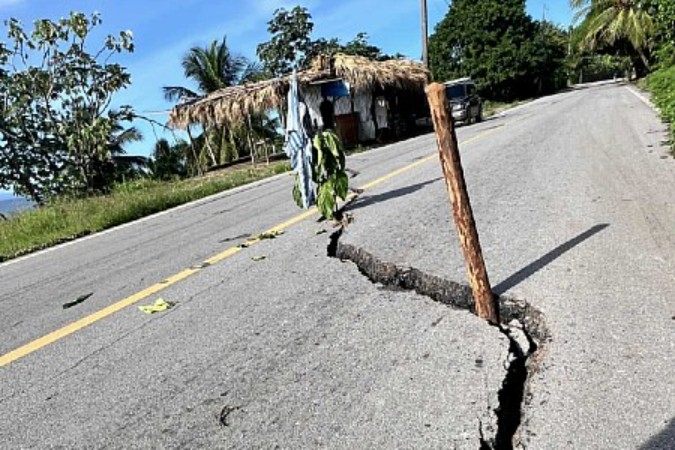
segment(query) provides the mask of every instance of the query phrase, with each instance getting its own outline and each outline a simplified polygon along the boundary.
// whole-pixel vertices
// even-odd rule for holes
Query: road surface
[[[352,265],[325,256],[331,227],[296,209],[291,199],[292,179],[281,176],[52,250],[0,265],[0,440],[8,447],[178,447],[248,448],[353,447],[476,448],[497,431],[498,394],[510,361],[506,336],[464,311],[451,309],[416,293],[395,291],[371,283]],[[533,102],[491,120],[459,130],[464,165],[489,272],[496,291],[527,301],[544,314],[551,337],[538,372],[532,376],[517,439],[529,448],[672,448],[675,443],[675,240],[675,161],[665,158],[665,126],[629,86],[610,84],[589,86]],[[353,185],[368,188],[350,208],[355,220],[341,239],[392,263],[411,266],[446,279],[464,282],[465,273],[434,148],[434,137],[428,135],[349,158]],[[286,234],[241,250],[235,247],[252,236],[279,225]],[[161,297],[177,303],[177,307],[149,317],[136,309]],[[65,310],[62,305],[86,297],[81,303]]]

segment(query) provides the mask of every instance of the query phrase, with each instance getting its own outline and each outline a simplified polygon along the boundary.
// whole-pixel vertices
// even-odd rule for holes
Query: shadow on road
[[[671,450],[675,448],[675,418],[672,418],[669,423],[662,432],[657,435],[653,437],[646,443],[641,446],[638,450]]]
[[[434,179],[397,189],[380,194],[360,197],[345,209],[345,211],[352,211],[375,204],[385,202],[392,199],[402,197],[416,192],[422,189],[428,185],[430,185],[443,179],[441,177]]]
[[[500,296],[510,289],[516,286],[561,256],[580,244],[607,228],[610,224],[599,224],[582,233],[574,238],[566,242],[504,280],[493,288],[493,292]]]

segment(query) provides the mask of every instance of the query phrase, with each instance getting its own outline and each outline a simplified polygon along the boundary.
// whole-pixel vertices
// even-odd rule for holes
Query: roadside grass
[[[278,174],[290,171],[290,166],[287,160],[265,166],[231,169],[200,178],[175,181],[140,180],[118,185],[110,195],[85,198],[57,199],[38,209],[33,209],[13,215],[7,220],[0,220],[0,262],[129,222],[183,204]]]
[[[483,117],[488,118],[504,111],[521,105],[530,102],[534,99],[527,99],[525,100],[520,100],[512,102],[501,102],[486,100],[483,106]]]
[[[646,85],[652,96],[653,102],[659,110],[664,121],[670,125],[670,140],[671,152],[675,157],[675,65],[660,69],[649,75],[647,79]]]

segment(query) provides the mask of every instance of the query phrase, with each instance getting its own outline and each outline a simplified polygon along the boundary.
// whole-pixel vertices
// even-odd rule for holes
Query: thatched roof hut
[[[200,124],[205,126],[220,125],[245,125],[248,116],[252,113],[282,108],[285,103],[290,81],[290,76],[225,88],[201,98],[180,104],[173,108],[169,117],[169,126],[184,129],[193,124]],[[298,73],[299,82],[301,86],[333,79],[341,79],[347,82],[355,91],[391,88],[422,90],[429,80],[429,73],[422,65],[411,61],[399,59],[380,61],[373,61],[363,57],[339,54],[331,58],[321,57],[316,59],[311,69]]]

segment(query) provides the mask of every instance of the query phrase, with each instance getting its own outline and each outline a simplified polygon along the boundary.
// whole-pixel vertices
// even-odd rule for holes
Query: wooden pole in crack
[[[442,168],[448,191],[451,200],[453,213],[463,251],[466,261],[468,274],[475,302],[477,315],[495,325],[499,322],[498,306],[492,291],[484,261],[470,201],[466,186],[456,135],[444,84],[434,83],[427,88],[427,95],[436,133],[439,155]]]

